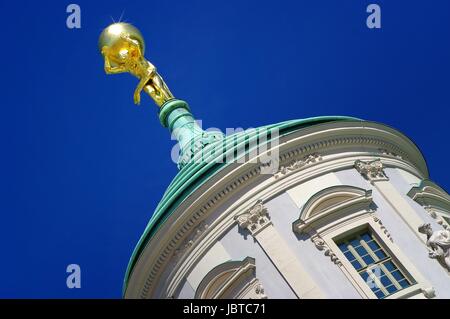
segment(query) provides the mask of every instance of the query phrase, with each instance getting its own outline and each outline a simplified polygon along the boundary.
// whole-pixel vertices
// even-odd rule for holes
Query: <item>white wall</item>
[[[372,190],[373,200],[377,207],[376,213],[392,236],[394,242],[408,259],[435,289],[438,298],[450,298],[450,277],[444,269],[435,261],[428,257],[427,249],[423,243],[376,188],[367,181],[354,169],[349,169],[334,173],[330,173],[309,181],[294,186],[264,204],[268,210],[273,226],[306,271],[323,293],[325,298],[361,298],[361,296],[339,267],[332,262],[322,251],[318,250],[307,236],[297,236],[292,229],[292,223],[298,219],[302,207],[311,196],[325,188],[338,185],[348,185]],[[197,265],[188,277],[179,293],[179,298],[193,298],[195,291],[195,285],[208,270],[223,262],[226,255],[231,260],[241,260],[248,256],[255,258],[256,262],[256,276],[264,286],[266,295],[270,298],[297,298],[292,290],[259,245],[249,233],[241,230],[236,225],[225,233],[216,245],[220,246],[221,258],[216,258],[212,255],[201,261]],[[418,218],[431,224],[435,230],[442,228],[427,213],[424,209],[406,195],[411,188],[420,182],[418,178],[404,171],[394,168],[386,168],[385,172],[394,188],[407,202],[413,209]]]

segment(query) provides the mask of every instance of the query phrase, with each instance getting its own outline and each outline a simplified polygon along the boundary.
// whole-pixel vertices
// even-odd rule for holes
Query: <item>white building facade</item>
[[[271,298],[303,299],[308,298],[395,299],[400,298],[450,298],[450,196],[430,180],[425,160],[417,147],[401,133],[382,124],[357,120],[340,119],[314,122],[307,125],[290,124],[289,129],[281,130],[278,143],[266,152],[277,150],[278,169],[271,174],[263,174],[264,166],[258,158],[268,154],[257,154],[243,163],[221,164],[217,169],[187,165],[180,170],[181,177],[175,181],[149,225],[133,255],[125,281],[124,298]]]

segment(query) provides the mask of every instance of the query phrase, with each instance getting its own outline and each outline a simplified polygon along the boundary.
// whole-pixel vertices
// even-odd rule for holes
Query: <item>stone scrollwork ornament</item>
[[[317,235],[312,237],[311,236],[311,240],[314,244],[318,250],[323,251],[325,256],[329,257],[333,263],[341,267],[342,263],[336,255],[319,235]]]

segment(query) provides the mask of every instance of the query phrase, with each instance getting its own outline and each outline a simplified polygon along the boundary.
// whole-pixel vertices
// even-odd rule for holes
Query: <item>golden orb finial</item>
[[[131,24],[122,22],[117,22],[119,23],[114,23],[105,28],[102,32],[99,38],[98,44],[100,52],[104,46],[112,47],[113,46],[120,46],[125,44],[121,36],[123,34],[128,34],[130,38],[135,40],[139,43],[142,54],[146,53],[145,52],[145,42],[142,35],[138,29]]]
[[[104,29],[99,38],[99,48],[104,58],[105,62],[104,68],[107,74],[115,74],[128,72],[136,76],[140,81],[134,93],[134,102],[140,105],[140,92],[143,90],[150,95],[158,106],[162,106],[166,102],[174,98],[161,76],[156,72],[156,67],[144,58],[145,43],[140,31],[132,25],[127,23],[120,22],[114,23]]]

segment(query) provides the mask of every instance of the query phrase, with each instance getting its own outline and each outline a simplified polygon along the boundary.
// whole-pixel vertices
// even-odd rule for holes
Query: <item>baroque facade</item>
[[[269,127],[278,129],[277,143],[272,143],[269,136],[265,152],[252,153],[248,146],[251,138],[239,135],[209,138],[203,134],[197,139],[192,135],[192,148],[212,151],[220,145],[233,145],[226,150],[243,160],[233,163],[207,161],[201,164],[194,161],[184,145],[179,173],[164,195],[132,256],[125,279],[124,298],[369,298],[450,298],[450,196],[430,180],[426,163],[419,149],[403,134],[383,124],[342,117],[324,117],[319,118],[284,122]],[[193,120],[186,105],[179,101],[171,106],[164,106],[160,113],[162,123],[172,130],[183,115],[185,124]],[[267,161],[261,159],[276,150],[277,170],[266,173]]]

